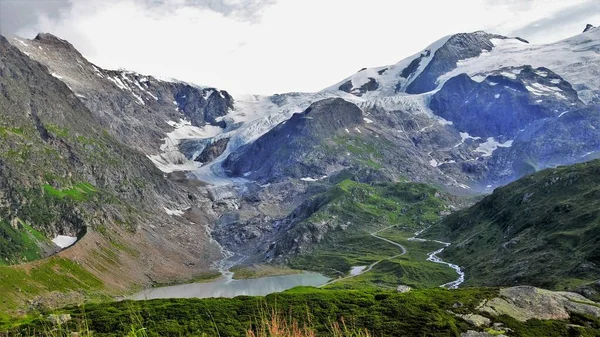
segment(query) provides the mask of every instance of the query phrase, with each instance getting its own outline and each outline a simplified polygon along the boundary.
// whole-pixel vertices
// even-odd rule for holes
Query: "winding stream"
[[[410,241],[425,242],[435,242],[443,245],[444,247],[432,252],[428,253],[427,261],[445,265],[455,270],[459,276],[456,280],[447,283],[439,286],[450,289],[456,289],[464,282],[465,274],[459,266],[444,261],[436,255],[439,254],[450,245],[450,243],[434,240],[429,240],[420,238],[416,238],[430,227],[427,227],[415,233],[413,237],[407,239]],[[405,247],[398,243],[382,237],[378,235],[381,232],[392,228],[396,226],[390,226],[371,233],[369,234],[376,238],[396,246],[400,248],[403,251],[401,253],[375,262],[367,266],[356,266],[352,267],[349,275],[341,278],[331,280],[326,284],[321,285],[320,287],[351,278],[361,275],[371,270],[375,266],[383,261],[393,259],[406,254],[407,250]]]
[[[446,248],[451,245],[450,243],[436,240],[430,240],[419,238],[417,237],[430,227],[428,227],[417,232],[416,232],[414,236],[408,239],[409,241],[428,242],[432,242],[439,243],[445,246],[433,252],[428,253],[427,261],[446,265],[451,268],[455,270],[459,276],[456,280],[447,283],[440,286],[445,288],[452,289],[458,289],[459,285],[463,283],[465,279],[465,274],[460,267],[460,266],[444,261],[437,256],[439,254]]]

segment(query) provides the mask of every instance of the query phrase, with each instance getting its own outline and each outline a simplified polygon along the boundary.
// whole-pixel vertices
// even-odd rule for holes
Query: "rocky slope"
[[[207,87],[202,87],[173,80],[164,80],[123,70],[104,70],[89,62],[68,42],[50,34],[38,34],[35,39],[30,40],[18,38],[11,39],[12,44],[28,56],[48,67],[52,75],[66,84],[92,113],[95,121],[122,142],[147,154],[164,171],[171,171],[169,164],[186,162],[186,158],[177,149],[178,139],[205,136],[198,128],[208,124],[217,129],[224,125],[216,119],[227,114],[233,107],[233,98],[225,91]]]
[[[533,171],[562,164],[572,164],[593,158],[599,150],[595,125],[598,97],[600,86],[595,75],[599,71],[600,59],[597,54],[600,30],[589,26],[583,34],[550,45],[534,45],[517,38],[513,39],[481,32],[454,35],[435,42],[420,53],[393,65],[366,69],[323,91],[353,94],[365,106],[388,110],[406,110],[399,102],[406,101],[406,94],[422,94],[424,105],[423,110],[431,116],[441,117],[448,132],[460,133],[461,140],[455,147],[464,149],[461,154],[429,153],[433,162],[446,164],[439,167],[441,172],[479,191],[503,185]],[[463,148],[465,141],[476,146]],[[585,130],[575,138],[576,130]],[[377,125],[379,120],[371,118]],[[570,114],[574,117],[565,119]]]
[[[215,230],[215,236],[219,241],[224,242],[227,248],[245,257],[245,263],[267,262],[283,263],[302,255],[310,261],[302,266],[303,269],[315,270],[339,277],[350,270],[350,265],[345,257],[355,255],[357,251],[366,251],[362,246],[365,234],[395,224],[401,224],[405,229],[415,231],[438,220],[440,216],[451,209],[450,203],[455,200],[449,196],[439,193],[436,189],[426,185],[406,182],[394,184],[359,183],[353,180],[368,179],[369,172],[345,172],[314,184],[305,194],[312,195],[299,206],[284,216],[267,218],[258,216],[246,220],[238,218],[219,224]],[[322,261],[320,254],[328,257]],[[335,184],[330,189],[328,184]]]
[[[211,261],[220,258],[220,251],[207,234],[207,222],[191,223],[187,220],[169,214],[184,214],[179,210],[199,205],[206,199],[199,191],[167,181],[162,174],[144,154],[121,143],[105,129],[95,116],[64,83],[51,74],[49,69],[28,57],[12,45],[4,37],[0,37],[0,168],[0,265],[30,261],[61,250],[49,241],[59,235],[80,238],[75,246],[60,252],[59,256],[73,260],[97,277],[114,291],[121,291],[135,283],[159,282],[197,274],[207,269]],[[28,297],[17,288],[18,284],[12,284],[12,288],[4,292],[5,299],[18,301]],[[7,269],[1,273],[3,278],[11,275]],[[54,269],[56,279],[62,278],[58,269]]]
[[[330,153],[319,153],[318,149],[322,143],[350,129],[356,128],[364,123],[362,112],[357,106],[342,99],[337,98],[320,101],[313,104],[303,112],[295,114],[288,120],[275,127],[248,146],[239,149],[228,156],[223,165],[228,173],[235,176],[243,176],[254,180],[267,181],[285,176],[294,178],[313,177],[321,177],[340,169],[335,156]]]
[[[600,218],[598,200],[600,186],[597,178],[600,173],[600,161],[596,160],[587,163],[545,170],[521,179],[497,190],[472,207],[448,216],[437,226],[431,229],[428,236],[450,238],[454,244],[442,253],[443,258],[465,267],[467,278],[466,283],[472,285],[503,285],[526,284],[555,289],[572,289],[597,281],[600,274],[599,248],[600,240]],[[595,293],[593,287],[588,289],[591,296]]]

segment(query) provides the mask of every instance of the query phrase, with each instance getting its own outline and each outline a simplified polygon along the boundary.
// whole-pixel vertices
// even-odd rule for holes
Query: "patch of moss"
[[[88,183],[77,183],[72,188],[59,190],[55,188],[48,184],[43,185],[43,188],[46,193],[51,196],[59,199],[68,198],[75,201],[83,201],[88,200],[89,197],[97,192],[97,189],[92,185]]]

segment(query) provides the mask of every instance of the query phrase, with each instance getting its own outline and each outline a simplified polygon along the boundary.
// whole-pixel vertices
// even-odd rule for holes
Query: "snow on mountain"
[[[431,167],[447,167],[451,164],[459,164],[478,158],[494,158],[497,150],[511,149],[511,139],[524,139],[519,135],[527,126],[515,119],[512,135],[503,132],[491,133],[479,126],[463,127],[456,115],[439,113],[444,109],[432,110],[432,100],[440,101],[438,95],[447,81],[462,74],[477,82],[487,84],[478,89],[482,95],[479,99],[491,102],[490,115],[499,108],[511,110],[509,103],[524,106],[522,116],[528,116],[528,107],[547,106],[551,113],[564,119],[579,115],[566,113],[580,109],[579,103],[600,102],[600,29],[588,27],[584,33],[553,44],[533,45],[524,40],[480,32],[451,35],[438,40],[420,52],[393,65],[367,68],[317,93],[289,93],[271,96],[243,95],[234,98],[225,92],[172,80],[168,81],[131,72],[103,70],[88,62],[66,41],[47,35],[41,35],[34,40],[15,39],[14,43],[33,58],[49,66],[55,76],[68,85],[91,110],[97,112],[100,119],[126,141],[144,151],[157,167],[165,172],[190,171],[200,179],[216,184],[225,184],[239,178],[228,178],[220,165],[233,151],[253,142],[277,125],[285,122],[295,113],[302,112],[314,102],[333,97],[340,97],[359,106],[365,115],[365,122],[375,129],[388,129],[412,144],[432,130],[442,130],[453,137],[435,140],[431,138],[429,145],[449,146],[457,153],[429,152],[426,157]],[[474,111],[479,111],[467,97],[459,102],[446,99],[443,106],[455,112],[461,105]],[[384,114],[402,113],[407,120],[391,123]],[[536,73],[526,78],[521,73],[526,65]],[[516,97],[513,93],[519,82],[524,86]],[[450,99],[459,87],[447,89]],[[456,84],[475,86],[466,79]],[[66,62],[63,55],[71,55],[75,61]],[[361,134],[360,130],[348,129],[348,133]],[[510,100],[511,94],[522,101]],[[201,156],[207,150],[210,156]]]
[[[572,84],[577,91],[581,100],[587,102],[597,98],[600,91],[600,29],[590,29],[586,32],[558,42],[544,45],[536,45],[526,44],[516,40],[493,40],[495,46],[490,52],[484,53],[478,57],[461,61],[455,69],[443,75],[439,79],[440,85],[449,79],[462,73],[466,73],[474,79],[482,78],[500,68],[530,65],[535,68],[542,67],[550,69]]]
[[[320,92],[318,93],[290,93],[270,96],[250,95],[244,95],[236,97],[235,107],[229,114],[218,119],[227,123],[227,127],[220,133],[214,136],[213,140],[229,138],[229,142],[225,151],[214,161],[196,169],[192,173],[199,179],[217,185],[232,183],[228,179],[220,166],[223,160],[233,151],[244,145],[251,143],[270,130],[275,126],[286,121],[295,113],[299,113],[303,111],[314,102],[327,98],[340,96],[333,93]],[[352,95],[344,94],[346,99],[356,102],[364,101]]]
[[[361,70],[355,74],[321,91],[324,92],[335,92],[344,91],[368,99],[392,96],[402,91],[422,72],[429,63],[439,48],[441,48],[452,36],[447,36],[438,40],[421,51],[392,65],[372,68],[366,68]],[[365,86],[371,81],[372,78],[377,83],[377,87],[373,90],[366,90]]]
[[[432,72],[434,76],[442,69],[449,68],[447,72],[442,73],[437,77],[436,86],[429,91],[436,90],[450,78],[465,73],[473,78],[482,80],[488,74],[500,68],[530,65],[535,68],[546,67],[563,77],[573,85],[580,94],[580,98],[586,102],[596,98],[600,87],[600,55],[600,29],[589,27],[584,33],[558,42],[544,45],[536,45],[519,38],[510,38],[479,32],[443,37],[420,52],[393,65],[363,69],[355,74],[323,90],[327,92],[347,92],[368,100],[392,96],[408,90],[415,80]],[[465,40],[477,47],[484,47],[479,50],[471,50],[464,44]],[[463,57],[474,54],[474,57]],[[430,63],[435,59],[435,64]]]

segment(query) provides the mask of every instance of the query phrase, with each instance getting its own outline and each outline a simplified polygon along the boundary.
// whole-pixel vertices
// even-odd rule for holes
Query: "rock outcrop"
[[[328,165],[334,165],[335,157],[328,154],[312,151],[325,140],[333,138],[336,134],[355,127],[364,123],[361,110],[355,105],[340,98],[322,100],[313,104],[302,113],[295,114],[287,121],[283,122],[249,145],[241,148],[230,155],[225,161],[223,165],[232,176],[241,176],[256,180],[264,181],[281,178],[285,176],[297,178],[321,176],[326,175]]]
[[[494,316],[507,315],[517,320],[524,322],[531,319],[546,320],[567,320],[574,314],[588,315],[596,318],[600,318],[600,306],[595,302],[589,300],[579,294],[568,292],[554,292],[529,286],[520,286],[509,288],[501,289],[498,297],[492,299],[481,304],[478,309],[481,312]]]

